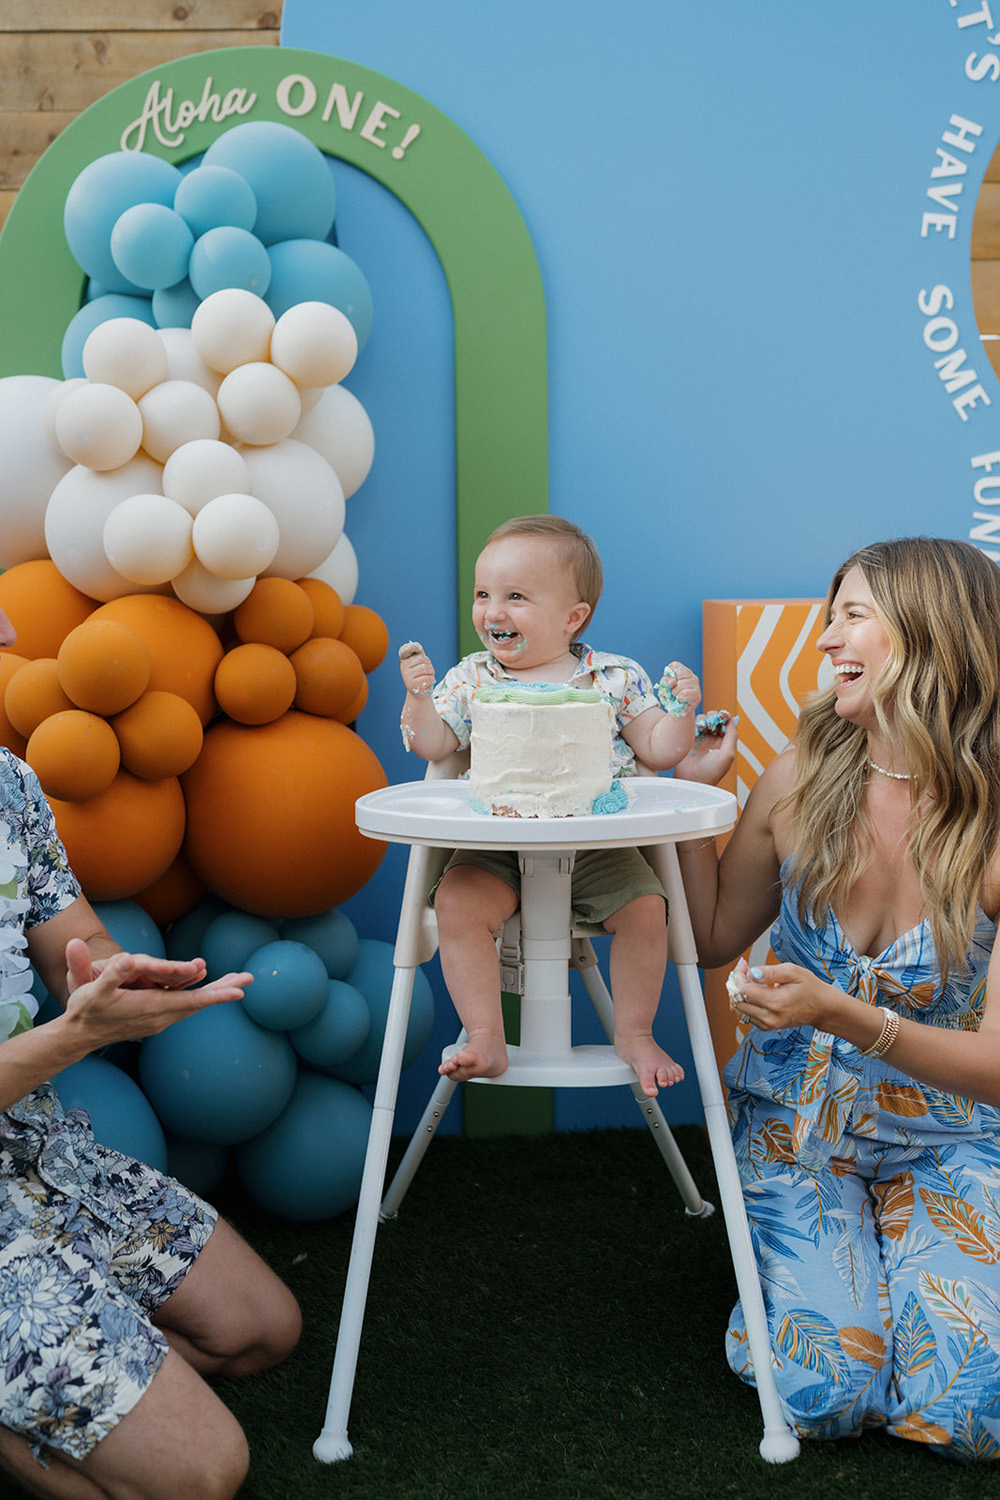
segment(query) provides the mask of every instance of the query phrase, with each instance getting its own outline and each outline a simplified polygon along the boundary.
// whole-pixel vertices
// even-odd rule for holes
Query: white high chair
[[[436,922],[427,895],[449,858],[448,835],[459,841],[472,820],[479,847],[485,822],[504,824],[503,839],[491,847],[510,847],[508,820],[469,819],[467,783],[454,781],[468,765],[468,752],[458,752],[426,768],[425,782],[441,782],[441,798],[418,784],[427,813],[407,814],[407,829],[398,839],[411,844],[394,955],[395,971],[324,1426],[312,1449],[316,1458],[329,1463],[352,1454],[347,1428],[377,1226],[395,1216],[458,1084],[441,1077],[383,1199],[382,1193],[415,970],[437,952]],[[609,1039],[613,1036],[613,1005],[589,939],[605,929],[570,927],[569,905],[574,843],[566,838],[583,823],[558,819],[563,842],[554,845],[549,833],[536,859],[522,848],[522,907],[497,938],[503,990],[523,994],[520,1046],[509,1046],[510,1067],[500,1078],[469,1080],[473,1085],[629,1086],[690,1216],[706,1219],[715,1210],[700,1194],[656,1100],[645,1097],[631,1067],[616,1056],[611,1045],[572,1047],[566,967],[576,967]],[[669,955],[677,970],[765,1428],[758,1450],[768,1462],[786,1462],[797,1456],[799,1445],[782,1412],[772,1372],[769,1334],[697,966],[697,956],[674,842],[654,842],[642,849],[669,896]],[[396,836],[390,815],[395,794],[413,793],[410,785],[371,794],[359,802],[359,827],[373,836]],[[624,814],[600,820],[602,844],[631,843]],[[389,810],[384,830],[370,813],[368,828],[361,816],[362,805],[381,798]],[[537,845],[532,836],[558,820],[520,820],[519,837]],[[683,787],[695,799],[736,801],[715,788]],[[724,831],[735,819],[708,808],[709,825]],[[464,1030],[446,1055],[464,1044]],[[669,838],[697,836],[688,829]]]

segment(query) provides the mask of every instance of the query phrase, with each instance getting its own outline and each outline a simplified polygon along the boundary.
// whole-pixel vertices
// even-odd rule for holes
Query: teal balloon
[[[150,299],[144,296],[108,293],[84,304],[71,320],[64,334],[61,347],[61,361],[65,380],[85,376],[82,357],[84,345],[93,329],[107,321],[118,318],[133,318],[155,327],[155,322]]]
[[[204,299],[221,290],[234,288],[249,291],[263,298],[271,278],[271,265],[267,250],[258,238],[247,230],[231,226],[221,226],[209,230],[197,240],[191,253],[188,275],[191,286],[198,297]]]
[[[188,225],[174,209],[158,203],[141,203],[126,209],[113,225],[110,242],[112,257],[120,272],[133,284],[150,291],[172,286],[184,278],[188,270],[188,262],[194,243],[194,237]]]
[[[173,206],[188,224],[196,238],[214,228],[228,225],[250,231],[254,228],[258,210],[256,196],[244,177],[227,167],[207,165],[203,162],[184,176],[176,191]]]
[[[104,1058],[88,1056],[54,1075],[51,1080],[65,1110],[84,1109],[89,1116],[94,1137],[100,1144],[114,1149],[162,1171],[167,1170],[167,1148],[162,1127],[153,1109],[140,1088],[129,1076]]]
[[[254,121],[238,125],[220,134],[205,152],[201,167],[223,166],[239,174],[249,184],[258,205],[253,231],[264,245],[281,240],[303,238],[324,239],[333,226],[336,204],[336,191],[327,160],[318,147],[296,129],[278,122]]]
[[[357,988],[341,980],[329,980],[325,1002],[317,1016],[306,1024],[289,1032],[289,1038],[298,1055],[306,1062],[323,1071],[333,1068],[353,1057],[366,1040],[371,1028],[371,1014],[366,999]]]
[[[249,956],[263,946],[278,939],[278,930],[276,922],[230,907],[213,920],[203,932],[199,953],[205,960],[208,979],[217,979],[229,972],[241,972],[247,969]]]
[[[166,930],[164,939],[167,957],[178,959],[186,959],[202,956],[202,946],[205,933],[210,925],[219,915],[232,909],[222,898],[210,893],[201,899],[193,909],[169,925]]]
[[[93,902],[95,912],[114,940],[127,952],[145,954],[157,958],[164,958],[166,954],[163,937],[155,922],[143,908],[131,900],[123,899],[117,901]]]
[[[315,950],[323,960],[330,979],[343,979],[354,965],[358,955],[358,934],[349,917],[338,907],[327,912],[313,916],[285,919],[279,923],[279,931],[282,938],[303,943]]]
[[[138,288],[118,267],[112,254],[111,239],[114,226],[126,210],[139,204],[154,203],[171,208],[182,175],[177,168],[157,156],[143,152],[119,151],[97,158],[84,167],[69,188],[64,205],[64,228],[69,248],[74,258],[89,277],[100,282],[110,292],[135,292]]]
[[[139,1056],[139,1080],[163,1127],[181,1138],[215,1144],[234,1144],[260,1133],[277,1118],[291,1097],[297,1071],[296,1053],[285,1035],[256,1025],[238,1002],[210,1007],[145,1040]]]
[[[324,1006],[329,982],[324,962],[316,952],[302,943],[278,939],[254,951],[246,961],[246,967],[253,976],[253,984],[246,989],[242,1003],[248,1015],[260,1025],[278,1031],[289,1031],[313,1020]]]
[[[230,1160],[230,1148],[224,1145],[180,1140],[175,1136],[166,1134],[167,1172],[193,1192],[206,1199],[211,1199],[225,1178]]]
[[[330,1069],[337,1078],[359,1085],[375,1082],[377,1078],[394,976],[393,945],[379,940],[362,939],[359,943],[358,959],[347,977],[347,983],[359,990],[366,1000],[371,1017],[370,1031],[363,1044],[352,1057]],[[401,1066],[406,1067],[418,1056],[430,1039],[434,1017],[433,992],[424,972],[419,966],[415,971],[412,997]]]
[[[151,302],[155,323],[158,328],[190,328],[194,313],[200,304],[200,299],[190,283],[187,276],[175,285],[153,291]]]
[[[372,325],[373,305],[370,287],[360,268],[346,253],[331,244],[305,239],[290,239],[270,246],[271,281],[264,298],[277,319],[294,304],[312,300],[325,302],[336,307],[347,316],[355,330],[359,351],[366,345]]]
[[[352,1208],[358,1201],[373,1107],[359,1091],[340,1081],[303,1070],[299,1076],[292,1098],[280,1117],[260,1135],[236,1148],[234,1158],[237,1175],[251,1199],[270,1214],[294,1222],[318,1222],[336,1217]]]

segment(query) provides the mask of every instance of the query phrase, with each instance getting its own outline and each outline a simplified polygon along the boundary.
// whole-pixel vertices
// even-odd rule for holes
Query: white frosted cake
[[[543,683],[478,688],[472,700],[471,731],[470,807],[480,814],[527,818],[562,817],[621,810],[629,799],[613,775],[612,760],[614,717],[610,704],[598,691]]]

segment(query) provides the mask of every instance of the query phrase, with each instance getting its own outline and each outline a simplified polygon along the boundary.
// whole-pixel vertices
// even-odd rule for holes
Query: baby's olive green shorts
[[[659,895],[666,902],[666,895],[660,882],[639,850],[633,847],[581,851],[577,853],[572,874],[571,893],[571,911],[574,924],[598,926],[633,900],[648,894]],[[517,852],[467,849],[454,852],[441,878],[456,866],[474,866],[494,875],[519,893],[521,880]],[[429,899],[433,903],[440,880],[431,891]]]

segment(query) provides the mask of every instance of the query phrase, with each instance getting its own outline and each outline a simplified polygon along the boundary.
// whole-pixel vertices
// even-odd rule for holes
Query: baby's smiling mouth
[[[488,630],[489,639],[493,642],[502,645],[508,644],[517,638],[518,633],[513,631],[490,628]]]

